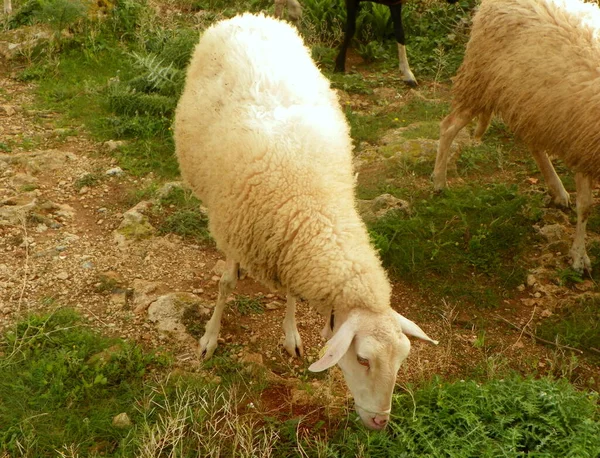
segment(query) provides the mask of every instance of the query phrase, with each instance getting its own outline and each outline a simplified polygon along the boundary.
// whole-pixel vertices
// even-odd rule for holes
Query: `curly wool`
[[[389,306],[391,289],[381,262],[370,243],[367,230],[356,210],[354,194],[355,181],[352,164],[352,145],[348,125],[335,93],[313,62],[307,49],[295,29],[284,23],[264,16],[246,14],[217,24],[206,31],[195,50],[188,70],[185,88],[176,112],[175,137],[182,176],[208,208],[210,230],[219,248],[229,258],[237,261],[256,279],[273,288],[286,290],[292,295],[306,298],[320,313],[328,313],[332,305],[336,310],[360,307],[376,310]]]
[[[481,112],[495,112],[532,149],[547,152],[562,158],[574,171],[585,173],[596,179],[600,178],[600,11],[596,5],[573,0],[484,0],[473,20],[473,26],[464,61],[454,81],[453,91],[454,99],[453,106],[472,117]]]

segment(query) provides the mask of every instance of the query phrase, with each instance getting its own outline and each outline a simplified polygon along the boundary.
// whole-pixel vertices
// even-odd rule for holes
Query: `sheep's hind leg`
[[[237,283],[239,271],[239,263],[231,260],[227,260],[226,270],[223,273],[219,282],[219,292],[213,315],[206,325],[204,334],[200,340],[199,350],[200,356],[204,359],[209,359],[213,354],[217,346],[218,337],[220,330],[222,317],[226,303],[227,298],[234,289]]]
[[[489,126],[492,118],[493,112],[489,111],[490,112],[483,112],[479,114],[478,118],[478,122],[476,128],[474,132],[473,137],[474,142],[478,144],[481,143],[481,139],[484,134]]]
[[[299,334],[297,328],[295,316],[296,306],[296,298],[289,294],[288,293],[287,299],[286,314],[283,323],[283,327],[285,335],[284,347],[289,354],[294,357],[298,356],[299,357],[303,356],[303,347],[300,335]]]
[[[445,188],[447,184],[447,167],[450,154],[450,148],[452,143],[458,132],[466,126],[470,122],[471,118],[464,113],[453,111],[448,116],[441,121],[440,126],[440,137],[433,175],[434,191],[439,191]]]
[[[572,268],[582,274],[584,270],[591,274],[591,263],[586,251],[585,241],[586,231],[586,226],[587,222],[593,202],[592,195],[592,181],[590,177],[578,172],[576,175],[576,184],[577,196],[576,200],[577,210],[577,221],[576,232],[573,244],[571,248],[570,253],[572,260]]]
[[[541,172],[548,187],[550,195],[553,197],[553,203],[556,205],[569,208],[570,204],[570,197],[568,193],[565,189],[552,164],[546,153],[538,151],[532,151],[532,154]]]

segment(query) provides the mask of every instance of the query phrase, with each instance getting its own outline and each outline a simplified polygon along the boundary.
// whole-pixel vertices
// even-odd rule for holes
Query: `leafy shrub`
[[[413,71],[418,74],[448,78],[455,74],[463,58],[465,47],[469,37],[470,21],[471,12],[479,2],[475,0],[461,0],[454,5],[449,5],[445,1],[429,2],[409,2],[405,5],[403,17],[407,39],[407,52]]]
[[[363,433],[345,433],[331,446],[340,457],[358,456],[358,450],[363,450],[361,456],[412,457],[476,457],[483,458],[503,456],[518,457],[532,456],[549,458],[560,457],[594,458],[600,454],[600,419],[597,395],[578,392],[566,381],[523,379],[515,376],[505,380],[495,380],[482,384],[472,381],[450,383],[435,380],[428,386],[407,394],[394,395],[389,432],[371,434],[367,439]]]

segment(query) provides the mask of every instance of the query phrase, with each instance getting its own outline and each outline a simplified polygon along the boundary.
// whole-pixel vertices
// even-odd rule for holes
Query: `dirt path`
[[[105,152],[106,146],[89,141],[82,132],[75,136],[66,136],[64,129],[55,129],[53,121],[60,115],[31,110],[31,87],[4,76],[0,78],[0,325],[6,327],[25,312],[47,311],[66,306],[77,309],[104,333],[137,341],[148,348],[162,346],[173,350],[182,368],[200,370],[193,341],[179,333],[163,334],[150,319],[160,303],[190,304],[201,311],[200,315],[192,313],[198,327],[202,327],[216,297],[219,254],[212,247],[195,245],[173,235],[160,236],[152,232],[137,240],[125,229],[123,220],[141,218],[152,203],[144,203],[131,213],[131,192],[148,184],[121,171]],[[585,382],[598,371],[580,355],[577,367],[569,366],[570,353],[539,345],[507,324],[506,320],[521,326],[550,314],[558,302],[586,292],[594,286],[591,282],[582,283],[576,291],[556,287],[541,276],[499,310],[458,309],[439,300],[431,301],[399,283],[394,284],[393,305],[405,315],[418,321],[428,333],[443,341],[438,348],[415,342],[409,363],[401,371],[400,380],[404,382],[428,378],[433,374],[449,377],[467,377],[483,370],[489,373],[501,370],[506,364],[525,373],[563,375]],[[306,377],[306,361],[289,358],[280,345],[284,300],[246,278],[240,282],[236,293],[257,299],[266,307],[263,314],[245,314],[231,307],[224,318],[221,348],[236,361],[259,361],[283,379],[295,380]],[[317,355],[321,341],[318,333],[323,320],[301,303],[298,326],[310,361]],[[275,410],[282,395],[275,391],[270,394]]]

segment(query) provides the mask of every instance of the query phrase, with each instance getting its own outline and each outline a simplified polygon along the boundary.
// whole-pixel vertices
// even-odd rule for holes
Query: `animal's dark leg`
[[[347,17],[345,35],[335,63],[335,72],[345,72],[345,62],[347,49],[356,31],[356,18],[359,6],[359,0],[346,0],[346,5]]]
[[[405,83],[412,87],[417,87],[417,82],[409,66],[406,54],[405,43],[405,37],[402,22],[402,5],[399,4],[394,6],[389,6],[394,28],[394,33],[397,43],[398,48],[399,68],[403,75],[403,79]]]

